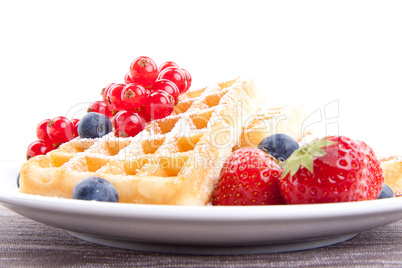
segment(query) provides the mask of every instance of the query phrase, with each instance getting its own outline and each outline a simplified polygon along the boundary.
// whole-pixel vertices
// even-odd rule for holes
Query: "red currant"
[[[142,105],[146,102],[147,96],[148,95],[144,87],[138,84],[133,83],[129,84],[128,84],[122,89],[121,94],[121,98],[124,105],[127,109],[131,109],[140,107]]]
[[[170,67],[165,69],[160,72],[157,78],[157,80],[166,79],[171,81],[176,84],[179,90],[180,94],[184,92],[186,92],[185,91],[187,87],[186,76],[182,69],[175,67]]]
[[[124,104],[122,101],[121,97],[121,93],[123,89],[125,86],[125,84],[114,84],[108,91],[106,99],[107,99],[107,104],[109,105],[109,109],[112,111],[117,111],[124,110],[125,108]]]
[[[67,142],[73,138],[74,138],[74,128],[73,124],[68,118],[61,116],[54,118],[48,122],[47,128],[47,132],[51,140],[52,140],[57,143],[63,143]]]
[[[192,83],[192,77],[190,73],[186,70],[182,68],[182,70],[185,74],[186,78],[187,86],[184,92],[187,91],[190,87]]]
[[[179,67],[179,65],[174,62],[170,61],[167,61],[163,63],[159,66],[159,72],[166,68],[173,67]]]
[[[176,104],[178,100],[179,94],[180,94],[179,91],[178,87],[171,81],[166,79],[162,79],[155,82],[150,89],[150,91],[151,93],[158,90],[164,91],[170,95],[174,98],[174,103]]]
[[[74,129],[74,133],[73,135],[74,137],[78,137],[78,124],[80,120],[81,119],[72,119],[71,121],[73,125]]]
[[[150,115],[151,119],[159,119],[164,118],[172,113],[174,106],[174,98],[170,95],[164,91],[158,90],[157,91],[151,92],[147,100],[146,109],[147,113]]]
[[[148,87],[152,85],[155,81],[158,75],[158,68],[154,61],[151,58],[143,56],[135,59],[131,64],[130,69],[130,73],[131,81],[135,83],[137,83],[143,86],[144,87]]]
[[[151,121],[151,117],[150,116],[147,112],[146,109],[146,103],[141,106],[132,110],[131,112],[136,113],[142,117],[146,122],[150,122]]]
[[[106,102],[100,101],[96,101],[92,103],[91,103],[88,109],[87,110],[88,114],[90,112],[94,112],[103,114],[110,118],[112,116],[112,112],[110,111],[109,107]]]
[[[36,131],[37,137],[39,140],[48,141],[50,140],[50,138],[47,132],[47,126],[50,119],[44,119],[46,120],[42,120],[38,125]]]
[[[112,83],[108,84],[105,88],[103,88],[101,92],[102,98],[105,103],[107,103],[107,98],[108,90],[111,89],[109,88],[115,84],[116,83]]]
[[[60,143],[58,143],[52,140],[49,136],[47,132],[47,126],[50,120],[51,119],[44,119],[46,120],[42,120],[38,125],[36,131],[38,139],[43,141],[50,147],[54,149],[59,147]]]
[[[26,155],[28,161],[31,157],[33,157],[39,155],[43,155],[49,152],[53,149],[49,144],[42,140],[38,140],[33,142],[32,142],[28,147]]]
[[[146,123],[146,121],[139,115],[137,113],[133,113],[126,111],[122,111],[118,112],[114,117],[112,121],[113,124],[115,129],[115,135],[119,137],[133,137],[143,130]]]
[[[130,76],[130,75],[129,71],[128,74],[127,72],[124,78],[124,83],[127,84],[133,83],[133,82]]]

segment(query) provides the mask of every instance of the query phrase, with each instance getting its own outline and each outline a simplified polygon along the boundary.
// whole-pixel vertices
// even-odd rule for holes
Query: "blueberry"
[[[383,184],[382,191],[381,190],[380,194],[377,199],[390,198],[395,197],[393,190],[387,185],[385,184]]]
[[[258,148],[266,152],[275,158],[280,161],[285,161],[293,152],[299,148],[299,144],[290,136],[286,134],[278,133],[279,134],[274,134],[270,136],[266,137],[259,143]]]
[[[93,112],[89,112],[79,121],[78,128],[78,133],[81,138],[96,138],[101,137],[107,134],[112,131],[113,127],[111,122],[108,117],[102,114]]]
[[[72,199],[89,200],[101,201],[112,202],[119,202],[118,194],[116,188],[108,181],[102,178],[98,177],[89,177],[80,181],[74,186],[72,194]]]
[[[17,182],[17,187],[20,188],[20,172],[17,177],[16,184]]]

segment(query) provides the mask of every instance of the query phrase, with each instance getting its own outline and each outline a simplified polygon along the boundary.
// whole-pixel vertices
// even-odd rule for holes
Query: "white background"
[[[111,82],[121,82],[132,60],[143,55],[151,57],[159,64],[168,60],[174,61],[192,73],[194,88],[243,75],[251,76],[268,100],[267,106],[302,103],[311,111],[320,111],[324,121],[318,125],[318,132],[332,134],[337,133],[366,141],[381,156],[396,154],[402,155],[401,127],[402,53],[402,1],[224,1],[69,1],[18,1],[0,1],[0,114],[1,118],[0,159],[24,159],[27,145],[35,139],[36,125],[43,119],[63,115],[75,118],[90,102],[100,99],[100,89]]]

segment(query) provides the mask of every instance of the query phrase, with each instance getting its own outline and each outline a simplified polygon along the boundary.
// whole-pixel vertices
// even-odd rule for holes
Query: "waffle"
[[[212,193],[219,177],[220,170],[224,162],[234,149],[244,146],[256,147],[263,137],[276,130],[293,135],[297,139],[302,138],[301,129],[303,115],[299,116],[300,109],[283,107],[262,110],[263,99],[256,91],[252,82],[238,78],[233,80],[183,94],[170,117],[149,122],[142,132],[132,138],[118,138],[112,133],[98,139],[83,139],[77,138],[42,156],[33,157],[22,166],[20,177],[20,192],[23,193],[66,198],[71,198],[73,188],[77,182],[86,177],[99,176],[111,182],[117,189],[120,202],[130,203],[183,205],[206,205],[210,203]],[[284,116],[289,123],[277,124],[276,119]]]
[[[401,196],[402,194],[402,157],[400,156],[389,156],[391,157],[382,158],[380,159],[381,165],[382,168],[384,172],[385,182],[394,192],[395,196]]]
[[[312,133],[302,125],[308,116],[303,106],[282,106],[284,107],[266,108],[262,109],[246,123],[242,130],[240,141],[234,148],[234,150],[244,147],[252,147],[256,148],[263,138],[276,133],[285,133],[293,137],[297,142],[301,143],[303,138]]]

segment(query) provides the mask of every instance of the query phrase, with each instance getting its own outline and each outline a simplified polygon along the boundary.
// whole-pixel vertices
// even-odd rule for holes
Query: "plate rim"
[[[122,239],[131,243],[144,242],[175,245],[202,245],[222,247],[233,246],[267,245],[271,244],[284,243],[284,252],[292,249],[292,244],[298,241],[315,241],[315,247],[326,246],[325,237],[341,242],[351,235],[398,221],[402,219],[402,199],[394,198],[366,201],[319,204],[258,206],[183,206],[116,203],[67,199],[17,193],[16,179],[21,163],[0,163],[0,176],[7,177],[0,184],[0,204],[13,211],[33,220],[70,232],[82,233],[84,240],[91,242],[90,235],[96,235],[104,245],[113,246],[110,242]],[[157,247],[152,249],[142,245],[138,250],[155,251]],[[314,248],[308,243],[303,245],[303,249]],[[206,251],[196,249],[195,253]],[[236,253],[247,252],[239,249]],[[261,253],[268,249],[263,247]],[[233,231],[238,235],[233,237]],[[169,252],[168,248],[162,251]],[[323,241],[322,245],[317,241]],[[315,223],[320,223],[318,227]]]

